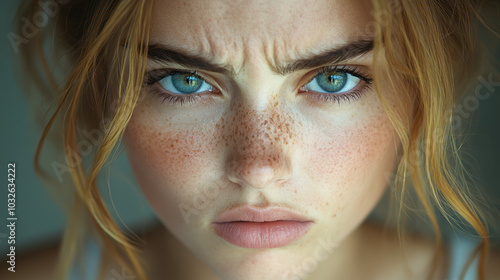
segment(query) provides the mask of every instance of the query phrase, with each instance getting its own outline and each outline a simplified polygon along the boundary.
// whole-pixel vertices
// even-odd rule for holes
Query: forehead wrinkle
[[[287,40],[285,32],[277,32],[279,33],[265,34],[252,40],[248,40],[243,45],[247,47],[244,51],[243,64],[247,65],[258,60],[263,60],[270,70],[277,73],[275,70],[282,61],[291,61],[293,58],[296,51],[296,46],[292,46],[295,40]]]
[[[246,9],[250,2],[214,1],[208,6],[212,8],[205,11],[195,10],[196,17],[202,19],[203,24],[197,24],[185,19],[185,13],[176,13],[170,18],[181,17],[181,22],[176,20],[171,22],[185,27],[181,29],[165,29],[169,30],[179,30],[183,32],[167,32],[163,38],[169,37],[174,38],[175,45],[184,49],[189,48],[193,52],[200,54],[221,65],[231,65],[236,72],[242,72],[245,64],[252,63],[257,58],[261,61],[262,65],[253,64],[260,67],[265,65],[273,70],[280,63],[292,62],[297,59],[303,58],[329,47],[332,42],[342,42],[347,41],[350,34],[343,30],[343,26],[353,21],[359,22],[359,18],[348,13],[344,14],[338,12],[338,6],[347,4],[344,2],[335,0],[327,5],[314,5],[289,19],[285,16],[281,17],[271,16],[264,17],[267,21],[261,21],[256,13],[267,12],[258,8]],[[335,19],[338,14],[343,22],[337,26],[332,21],[325,21],[333,27],[325,29],[320,26],[313,28],[305,29],[301,26],[308,26],[313,12],[318,14],[318,17],[328,14]],[[287,14],[293,14],[292,6],[284,5],[279,12]],[[330,28],[335,32],[327,32]],[[246,54],[253,52],[250,57]],[[250,40],[254,44],[247,44]],[[167,0],[164,2],[176,2]],[[165,26],[163,23],[158,26]],[[242,15],[241,11],[246,11]],[[176,35],[170,36],[171,33]]]
[[[272,60],[269,64],[273,72],[278,73],[277,69],[279,68],[278,66],[284,63],[289,61],[293,61],[297,56],[299,47],[293,44],[296,40],[287,40],[284,38],[280,40],[276,40],[273,46],[273,51]]]
[[[279,27],[282,29],[275,33],[273,38],[267,41],[268,43],[265,47],[266,52],[264,52],[266,61],[270,68],[275,73],[281,73],[280,69],[285,65],[296,62],[300,60],[307,59],[326,52],[333,49],[336,46],[341,46],[348,41],[343,38],[338,38],[336,43],[332,45],[333,39],[328,40],[323,40],[323,36],[322,33],[311,32],[307,34],[309,38],[297,38],[296,34],[291,33],[283,27]]]
[[[259,29],[250,34],[246,32],[239,32],[235,33],[233,29],[228,30],[224,28],[215,28],[228,18],[211,18],[209,22],[218,22],[215,24],[210,24],[202,25],[200,29],[203,36],[196,36],[203,39],[202,51],[207,54],[226,64],[230,64],[237,74],[243,74],[244,68],[251,64],[257,60],[265,61],[271,70],[276,69],[279,61],[287,61],[293,58],[298,40],[295,35],[290,29],[294,30],[297,28],[290,28],[290,25],[273,25],[273,28],[264,30]],[[242,21],[240,16],[237,21]],[[298,23],[292,21],[292,25]],[[303,47],[307,49],[307,45]]]
[[[201,37],[203,42],[199,51],[203,53],[203,55],[220,64],[233,70],[233,74],[240,72],[243,66],[243,62],[246,56],[243,53],[243,47],[245,44],[243,35],[235,36],[232,34],[228,34],[221,28],[213,28],[210,23],[202,27]]]

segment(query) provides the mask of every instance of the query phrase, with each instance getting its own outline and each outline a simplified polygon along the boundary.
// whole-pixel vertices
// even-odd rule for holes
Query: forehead
[[[210,0],[155,0],[153,10],[150,42],[167,44],[175,48],[211,57],[219,60],[223,60],[240,57],[242,58],[262,53],[269,58],[287,60],[303,54],[328,49],[363,37],[363,32],[367,24],[373,20],[370,14],[371,5],[369,0]]]

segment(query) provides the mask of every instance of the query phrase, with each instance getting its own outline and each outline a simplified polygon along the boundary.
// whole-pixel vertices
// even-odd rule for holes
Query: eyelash
[[[309,96],[317,101],[328,103],[334,103],[349,102],[360,98],[368,90],[372,88],[373,83],[373,79],[359,71],[358,67],[346,66],[328,66],[314,72],[311,76],[312,76],[304,85],[299,88],[299,94],[308,93]],[[159,88],[160,86],[155,86],[159,81],[168,76],[178,73],[192,75],[202,79],[208,83],[197,71],[190,71],[167,69],[157,69],[146,73],[144,80],[143,87],[148,89],[153,95],[162,98],[162,104],[166,101],[172,104],[179,104],[181,105],[185,103],[189,104],[201,101],[208,101],[212,100],[210,95],[205,94],[190,94],[182,95],[169,93]],[[314,92],[302,89],[319,75],[328,72],[334,72],[336,71],[346,73],[351,75],[360,79],[360,84],[356,85],[355,89],[348,92],[338,94]],[[219,91],[215,86],[214,89],[211,93],[218,93]]]
[[[351,66],[327,66],[313,73],[311,78],[302,86],[299,88],[301,89],[313,80],[319,75],[328,72],[343,72],[351,75],[360,79],[360,84],[356,85],[354,89],[348,92],[337,94],[328,94],[317,92],[312,93],[308,91],[302,91],[302,93],[309,92],[309,97],[321,102],[329,103],[333,103],[337,102],[339,105],[343,102],[349,102],[358,99],[363,96],[366,91],[372,88],[373,84],[373,79],[367,75],[362,73],[357,67]]]
[[[200,100],[205,99],[205,96],[198,94],[181,95],[175,94],[171,94],[159,88],[155,84],[164,78],[177,73],[186,74],[192,75],[205,80],[202,75],[195,71],[172,70],[170,69],[157,69],[146,73],[143,85],[143,88],[148,88],[154,96],[160,97],[162,100],[162,104],[166,101],[173,104],[179,104],[181,105],[185,103],[191,104]],[[214,87],[214,93],[219,91]]]

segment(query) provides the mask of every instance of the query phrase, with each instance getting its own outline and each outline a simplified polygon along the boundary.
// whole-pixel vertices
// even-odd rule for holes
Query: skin
[[[187,53],[194,53],[215,63],[232,67],[235,75],[198,71],[220,91],[205,94],[205,99],[186,104],[172,104],[153,94],[150,87],[145,88],[125,133],[127,152],[139,185],[160,220],[173,236],[199,260],[193,268],[208,269],[221,279],[298,279],[296,268],[304,267],[305,260],[313,258],[317,273],[309,279],[324,279],[345,273],[344,264],[355,262],[366,236],[355,231],[379,200],[387,186],[387,175],[392,172],[396,159],[397,140],[393,129],[373,88],[366,88],[360,98],[347,101],[326,103],[313,98],[313,93],[298,93],[298,89],[309,81],[320,68],[301,70],[282,76],[273,72],[272,64],[285,63],[359,39],[366,25],[373,21],[368,1],[342,1],[320,0],[309,2],[290,0],[264,1],[155,1],[150,43],[167,44]],[[313,225],[305,236],[290,245],[271,249],[246,249],[229,244],[214,233],[210,225],[220,213],[240,205],[281,206],[290,208],[314,221]],[[363,70],[364,74],[371,76],[373,54],[369,53],[343,63]],[[147,71],[164,68],[191,70],[177,65],[149,61]],[[322,241],[329,249],[318,253]],[[299,269],[305,276],[315,269]],[[390,101],[393,92],[383,92]]]

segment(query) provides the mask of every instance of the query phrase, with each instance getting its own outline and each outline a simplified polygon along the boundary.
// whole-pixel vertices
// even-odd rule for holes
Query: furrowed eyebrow
[[[271,65],[273,71],[281,75],[286,75],[299,70],[303,70],[315,68],[328,65],[336,65],[367,53],[373,50],[373,40],[362,40],[344,45],[339,48],[321,53],[309,58],[300,59],[288,64]],[[210,71],[234,76],[235,72],[233,68],[222,66],[211,62],[201,56],[184,53],[185,52],[160,44],[153,44],[148,46],[148,59],[161,63],[174,63],[192,69]]]
[[[202,57],[195,55],[187,54],[164,45],[158,44],[153,44],[148,47],[148,58],[155,61],[160,62],[166,62],[175,63],[188,68],[203,70],[212,72],[216,72],[224,74],[233,74],[235,70],[226,68],[211,62]]]
[[[277,73],[281,75],[286,75],[295,71],[315,68],[328,65],[335,65],[368,53],[372,51],[374,44],[373,40],[363,40],[351,43],[350,43],[333,50],[330,50],[321,54],[316,55],[310,58],[300,59],[296,61],[289,64],[283,65],[277,65],[273,70]]]

